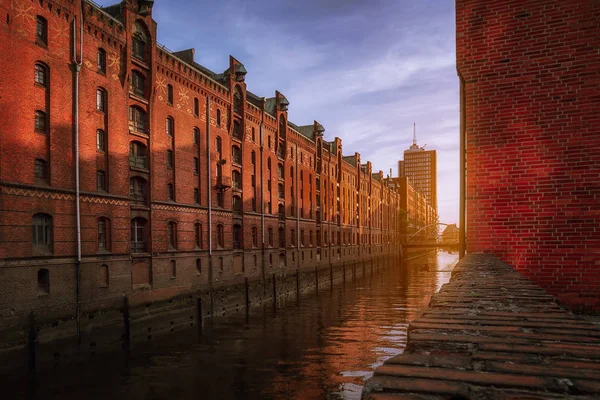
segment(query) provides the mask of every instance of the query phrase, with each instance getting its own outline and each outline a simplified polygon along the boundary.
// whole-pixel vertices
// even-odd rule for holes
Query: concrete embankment
[[[454,269],[451,280],[433,297],[427,310],[409,326],[407,347],[405,352],[386,361],[367,382],[363,391],[363,399],[479,400],[512,399],[600,399],[600,329],[591,323],[561,307],[554,297],[492,255],[472,254],[461,260]]]

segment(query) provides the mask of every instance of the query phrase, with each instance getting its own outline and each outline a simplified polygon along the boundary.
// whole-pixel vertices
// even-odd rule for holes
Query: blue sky
[[[362,160],[372,160],[375,170],[383,170],[386,175],[391,167],[397,175],[397,162],[412,141],[413,120],[417,122],[417,138],[419,144],[438,151],[438,190],[440,222],[458,223],[458,189],[459,85],[455,67],[454,0],[262,0],[252,1],[230,0],[212,1],[156,0],[153,15],[158,24],[158,41],[175,51],[194,47],[196,61],[214,71],[222,73],[228,66],[228,54],[232,55],[243,63],[248,71],[246,82],[250,91],[260,96],[272,97],[277,89],[290,100],[289,116],[291,121],[299,125],[311,124],[316,118],[326,129],[326,140],[338,136],[343,140],[345,154],[360,153]],[[103,6],[116,3],[103,0],[97,2]]]

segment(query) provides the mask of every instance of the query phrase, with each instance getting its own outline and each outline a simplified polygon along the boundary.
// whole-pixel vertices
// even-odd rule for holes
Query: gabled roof
[[[312,141],[314,141],[314,125],[305,125],[303,126],[297,126],[295,129],[308,139]]]
[[[356,157],[354,156],[343,156],[343,160],[355,167],[356,167]]]

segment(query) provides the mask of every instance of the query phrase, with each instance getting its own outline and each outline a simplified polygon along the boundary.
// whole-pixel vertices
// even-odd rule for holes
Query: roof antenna
[[[414,122],[413,135],[413,145],[415,146],[417,145],[416,134],[416,122]]]

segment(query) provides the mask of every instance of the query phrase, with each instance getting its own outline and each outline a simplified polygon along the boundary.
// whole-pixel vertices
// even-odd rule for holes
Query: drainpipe
[[[466,165],[466,109],[465,81],[459,74],[460,86],[460,165],[459,169],[460,173],[460,194],[459,217],[459,258],[465,257],[466,247]]]
[[[261,199],[261,217],[262,247],[262,260],[261,264],[262,268],[263,290],[265,287],[264,283],[265,279],[265,201],[264,197],[265,193],[264,188],[264,146],[263,131],[264,111],[263,113],[259,127],[260,153],[260,177]]]
[[[298,194],[299,190],[300,181],[299,180],[299,171],[298,148],[297,143],[295,147],[296,175],[296,228],[297,226],[296,232],[297,246],[296,244],[297,256],[298,256],[296,261],[297,269],[299,269],[300,249],[300,225],[299,214],[300,206],[299,208],[300,203],[300,199]],[[302,201],[303,203],[303,198]]]
[[[209,284],[209,290],[211,297],[211,311],[213,307],[212,297],[213,263],[212,256],[213,252],[212,235],[212,194],[211,181],[212,177],[211,172],[211,149],[210,126],[210,96],[207,94],[206,105],[206,126],[207,148],[206,147],[207,155],[207,172],[208,176],[207,183],[208,205],[208,226],[209,264],[208,276]]]
[[[75,16],[73,20],[73,53],[72,62],[74,75],[73,102],[74,145],[75,147],[75,178],[76,226],[77,256],[76,267],[76,334],[77,344],[81,345],[81,324],[80,320],[81,308],[81,225],[80,198],[79,151],[79,74],[82,64],[83,42],[83,2],[82,0],[80,12],[80,59],[77,58],[77,22]]]

